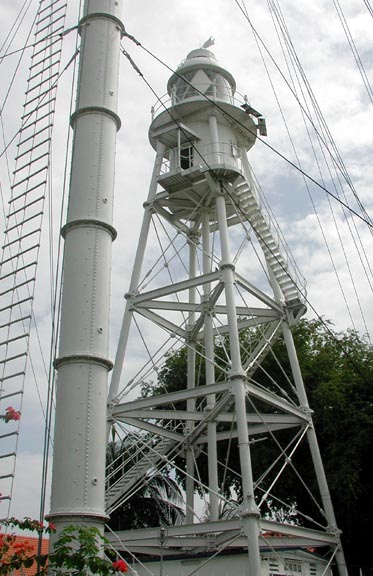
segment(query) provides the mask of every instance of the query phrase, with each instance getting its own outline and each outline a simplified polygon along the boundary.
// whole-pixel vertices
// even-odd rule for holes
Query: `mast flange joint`
[[[113,119],[116,125],[117,131],[119,131],[121,127],[121,120],[119,116],[114,111],[109,108],[101,106],[88,106],[77,109],[71,116],[70,121],[71,126],[73,129],[78,117],[87,114],[96,113],[103,114]]]
[[[88,354],[74,354],[72,355],[64,356],[56,359],[54,362],[54,368],[57,369],[64,364],[79,363],[83,363],[94,364],[105,367],[109,372],[113,367],[113,362],[106,358],[99,356]]]
[[[68,222],[61,228],[61,234],[64,239],[66,238],[66,233],[72,229],[83,227],[101,228],[108,232],[111,236],[113,241],[117,238],[117,231],[113,226],[106,222],[98,220],[92,219],[81,219]]]
[[[125,34],[125,28],[123,22],[119,18],[112,14],[107,12],[94,12],[84,16],[79,22],[78,26],[79,34],[81,33],[81,28],[89,23],[89,21],[96,19],[103,19],[108,20],[114,22],[117,26],[121,33],[122,38]]]

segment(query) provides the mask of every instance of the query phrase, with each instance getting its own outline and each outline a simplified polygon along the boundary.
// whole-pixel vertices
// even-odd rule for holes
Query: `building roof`
[[[22,544],[29,546],[30,548],[29,554],[32,556],[38,553],[38,546],[39,538],[34,536],[24,536],[16,535],[15,540],[10,546],[9,553],[11,554]],[[36,567],[34,563],[31,567],[14,570],[13,576],[34,576],[36,572]],[[44,555],[48,553],[49,547],[49,539],[45,538],[42,538],[41,547],[41,554]]]

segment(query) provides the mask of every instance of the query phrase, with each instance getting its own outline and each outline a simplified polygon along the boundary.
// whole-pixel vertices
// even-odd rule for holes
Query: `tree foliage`
[[[183,502],[180,487],[170,473],[170,469],[166,467],[160,473],[150,469],[148,474],[130,497],[112,513],[108,525],[113,530],[125,530],[181,524],[184,519]],[[137,456],[137,444],[145,445],[152,440],[144,432],[139,439],[138,435],[129,435],[121,441],[112,442],[108,445],[107,456],[108,471],[114,470],[110,482],[115,482],[119,476],[126,474],[135,463]]]
[[[108,542],[96,527],[80,525],[68,525],[59,534],[54,542],[53,551],[49,554],[38,554],[34,546],[26,540],[18,541],[16,533],[8,531],[15,528],[23,532],[27,531],[36,532],[39,538],[56,531],[53,524],[45,526],[39,521],[28,518],[21,520],[14,517],[0,521],[0,525],[7,531],[0,534],[0,574],[4,576],[11,576],[15,570],[24,573],[25,568],[30,573],[40,576],[50,575],[55,576],[77,576],[83,574],[87,574],[103,576],[115,576],[128,571],[128,564],[121,558],[117,558],[117,554],[108,546]]]
[[[313,418],[339,526],[343,533],[342,539],[349,565],[372,566],[369,544],[373,507],[373,468],[370,461],[373,445],[373,352],[368,340],[354,331],[335,333],[330,322],[319,320],[303,320],[293,329],[293,333],[309,403],[314,412]],[[274,346],[273,353],[268,355],[253,377],[256,383],[270,389],[276,390],[274,382],[268,375],[273,373],[278,386],[290,396],[294,396],[294,391],[286,375],[291,373],[284,341],[280,339]],[[143,395],[148,396],[178,390],[186,387],[186,349],[183,348],[167,358],[156,383],[144,385]],[[291,507],[301,509],[305,515],[314,516],[316,506],[302,488],[289,467],[282,475],[277,487],[279,497]],[[221,471],[219,479],[223,493],[229,496],[232,486],[240,497],[240,482],[236,473],[238,469],[237,453],[230,450],[227,470]],[[275,446],[268,442],[263,441],[254,446],[252,451],[254,478],[273,461]],[[316,490],[316,483],[313,479],[313,467],[307,445],[298,450],[294,458],[294,464],[302,477],[309,479],[311,491]],[[258,333],[246,331],[241,342],[242,350],[256,343]],[[203,453],[197,459],[202,482],[207,483],[207,463]],[[228,441],[219,443],[218,452],[220,461],[224,461],[228,453]],[[285,430],[277,434],[277,441],[285,447],[291,436],[290,432]],[[222,343],[218,343],[216,358],[223,357]],[[271,502],[267,511],[272,514],[276,504]],[[203,369],[199,366],[201,376],[199,385],[203,384]],[[297,520],[301,523],[307,523],[304,516]],[[265,408],[258,403],[253,410]],[[220,430],[226,429],[227,425],[219,424]],[[178,481],[184,482],[181,474]],[[224,473],[225,484],[221,484]],[[221,374],[218,368],[217,380]],[[185,408],[181,404],[175,408]],[[180,458],[178,466],[183,466]]]

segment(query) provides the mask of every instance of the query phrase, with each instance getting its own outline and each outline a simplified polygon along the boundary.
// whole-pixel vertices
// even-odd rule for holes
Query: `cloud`
[[[294,97],[263,47],[263,57],[269,72],[268,77],[250,27],[235,3],[222,0],[180,0],[168,6],[162,0],[125,2],[123,19],[127,32],[132,34],[151,52],[173,69],[184,59],[189,51],[200,46],[211,34],[217,40],[213,50],[219,60],[235,76],[239,92],[248,95],[250,102],[266,116],[268,129],[267,143],[296,164],[297,158],[287,131],[291,136],[303,169],[318,181],[320,176],[308,135]],[[295,49],[358,192],[368,210],[372,211],[371,131],[368,118],[371,113],[366,93],[335,11],[326,0],[318,0],[308,3],[286,0],[281,3]],[[119,105],[122,127],[118,135],[117,152],[116,194],[114,223],[119,235],[113,246],[113,268],[111,314],[111,355],[113,359],[134,259],[143,211],[142,205],[147,196],[154,157],[147,135],[156,96],[122,56]],[[249,155],[265,193],[278,218],[299,265],[308,280],[308,297],[318,313],[332,319],[339,329],[347,329],[351,321],[302,176],[259,140]],[[372,253],[372,237],[367,226],[348,217],[355,235],[353,240],[344,215],[334,200],[339,237],[324,192],[310,183],[310,190],[323,226],[351,312],[359,329],[365,331],[360,305],[371,330],[371,291],[361,260],[366,263]],[[22,431],[13,514],[37,516],[38,483],[40,478],[43,413],[32,376],[26,382]],[[70,101],[67,88],[72,76],[72,67],[65,73],[55,125],[56,141],[53,151],[53,213],[51,219],[55,245],[58,241],[60,207],[62,203],[65,153],[61,146],[68,132]],[[257,1],[250,8],[250,17],[261,38],[290,84],[297,73],[289,70],[265,3]],[[35,312],[44,353],[48,360],[51,336],[49,262],[45,249],[37,287]],[[158,96],[164,95],[170,70],[125,37],[122,42]],[[10,139],[18,129],[28,63],[25,55],[21,65],[21,76],[16,82],[3,114],[5,139]],[[362,3],[346,7],[352,33],[369,72],[371,65],[368,59],[371,34]],[[32,352],[36,376],[44,406],[47,387],[43,364],[33,330]],[[8,31],[22,0],[8,0],[1,5],[3,34]],[[11,79],[18,55],[2,61],[2,78]],[[68,62],[75,50],[74,32],[65,41],[64,65]],[[77,23],[76,3],[70,2],[67,28]],[[0,167],[2,188],[6,192],[8,176],[4,158]],[[326,187],[332,186],[325,162],[321,160]],[[26,28],[24,26],[14,44],[15,49],[22,46]],[[133,348],[133,371],[140,340],[137,336]],[[347,254],[356,287],[352,283],[343,252]],[[344,183],[348,202],[355,206],[352,193]],[[3,80],[1,98],[5,98],[7,84]],[[309,113],[316,123],[316,112],[310,107]],[[3,215],[0,210],[0,229],[4,227]],[[256,270],[251,260],[246,269]],[[149,337],[153,332],[146,328]]]

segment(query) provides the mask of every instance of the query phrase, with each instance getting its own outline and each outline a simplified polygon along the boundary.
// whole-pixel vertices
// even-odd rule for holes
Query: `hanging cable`
[[[360,56],[355,43],[346,19],[342,8],[338,0],[333,0],[333,3],[339,18],[341,25],[343,29],[355,61],[363,82],[364,86],[366,90],[371,103],[373,106],[373,91]]]
[[[357,373],[366,381],[366,379],[349,352],[337,338],[322,317],[311,303],[302,289],[298,285],[297,288],[303,299],[309,306],[326,331],[333,339],[340,348],[345,356],[350,362]],[[286,158],[263,140],[257,136],[262,141],[281,157],[312,181],[319,187],[329,194],[368,225],[373,231],[373,223],[354,211],[337,197],[331,193],[311,177],[301,170],[296,165]],[[179,76],[187,83],[193,85],[180,74],[179,74],[147,49],[137,40],[132,36],[126,33],[126,36],[133,41],[155,59],[173,73]],[[124,49],[122,51],[136,71],[142,78],[157,100],[162,101],[146,79],[141,71]],[[199,94],[208,101],[215,105],[217,109],[221,109],[216,102],[194,87]],[[225,191],[230,197],[233,204],[245,217],[245,214],[232,196],[226,189]],[[172,118],[174,122],[178,125],[179,129],[183,130],[176,118]],[[250,132],[242,123],[237,123],[248,132]],[[288,273],[284,267],[284,271],[287,275]],[[224,115],[224,110],[221,110]]]
[[[353,327],[356,328],[344,287],[342,283],[322,224],[306,179],[303,180],[324,241],[343,298]],[[367,333],[368,329],[356,285],[351,270],[350,263],[348,259],[331,201],[327,194],[327,199],[344,257],[363,322]],[[269,0],[268,4],[279,42],[281,46],[285,60],[287,61],[279,32],[276,25],[276,21],[284,37],[290,41],[283,15],[281,14],[279,6],[276,7],[274,2]],[[303,111],[301,111],[305,127],[318,169],[321,181],[325,187],[321,169],[307,124],[305,118]],[[371,286],[369,277],[367,274],[363,260],[357,246],[355,237],[352,232],[348,219],[346,218],[350,231],[353,240],[364,271],[365,271],[368,282]],[[260,45],[254,34],[255,39],[273,91],[276,93],[263,57]],[[299,166],[300,162],[292,137],[286,123],[285,124],[291,144]],[[337,195],[337,190],[331,173],[328,164],[323,148],[320,146],[328,170]],[[294,93],[297,90],[288,64],[288,69],[292,82]],[[307,112],[311,115],[306,102]],[[296,78],[298,78],[296,69],[294,70]]]
[[[21,7],[0,48],[0,65],[4,58],[13,53],[9,53],[10,46],[11,46],[14,39],[18,34],[19,29],[22,24],[32,2],[32,0],[24,0],[23,4]],[[27,45],[20,49],[20,51],[24,51]],[[31,29],[35,21],[34,19]]]
[[[299,61],[298,62],[299,68],[302,72],[305,83],[314,103],[318,110],[318,115],[322,122],[331,141],[335,155],[334,157],[326,141],[319,132],[312,119],[309,115],[297,96],[294,92],[291,86],[258,33],[248,15],[244,0],[241,0],[244,8],[239,4],[238,0],[234,0],[241,11],[248,23],[251,29],[266,52],[287,86],[291,92],[310,123],[331,157],[332,161],[340,171],[347,184],[352,191],[361,210],[364,216],[360,216],[353,209],[346,205],[345,207],[367,223],[370,227],[373,235],[373,223],[359,199],[339,153],[332,138],[329,130],[313,95],[309,84],[305,76]],[[259,137],[257,138],[266,145],[287,162],[294,166],[298,171],[302,172],[299,168],[292,163],[280,153],[274,149]],[[315,184],[343,204],[336,196],[322,186],[309,175],[305,174]]]

